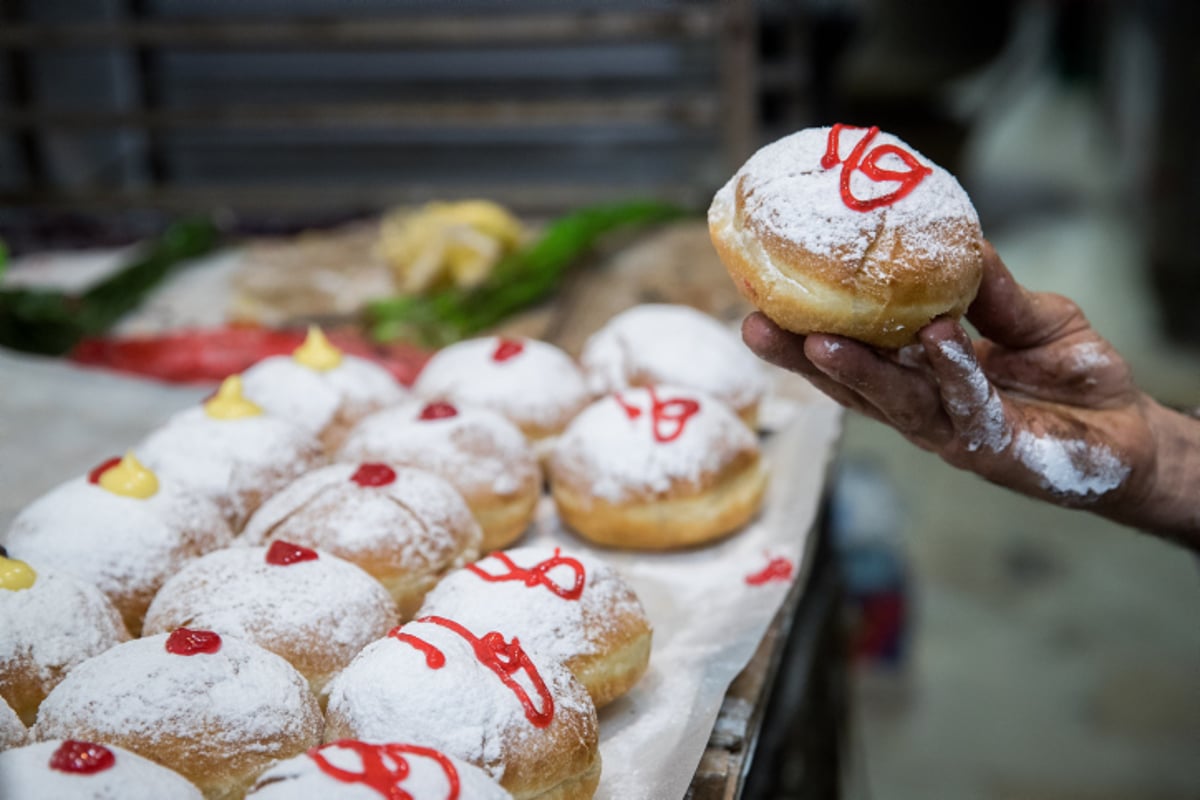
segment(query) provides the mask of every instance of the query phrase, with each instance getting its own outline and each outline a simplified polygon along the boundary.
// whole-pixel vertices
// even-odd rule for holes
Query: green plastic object
[[[541,301],[551,294],[571,267],[604,235],[618,229],[649,225],[683,217],[692,212],[678,206],[654,201],[633,201],[617,204],[594,206],[579,210],[552,221],[533,243],[501,260],[484,283],[472,289],[446,289],[425,295],[390,298],[371,302],[366,310],[371,335],[378,341],[407,340],[426,346],[439,347],[471,336],[498,323],[515,312]]]
[[[211,252],[220,240],[218,229],[209,220],[193,219],[171,224],[161,236],[147,244],[133,261],[112,275],[81,294],[35,289],[0,290],[0,345],[22,351],[50,355],[61,355],[69,352],[82,338],[103,333],[129,311],[137,307],[148,293],[184,262]]]

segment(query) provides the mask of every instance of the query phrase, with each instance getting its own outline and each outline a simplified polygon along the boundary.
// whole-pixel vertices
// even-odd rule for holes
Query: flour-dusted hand
[[[1200,481],[1200,423],[1162,407],[1134,385],[1129,367],[1110,344],[1098,335],[1075,304],[1060,295],[1030,292],[1018,285],[991,247],[986,246],[982,287],[966,314],[983,338],[974,342],[957,322],[939,318],[920,331],[918,344],[895,351],[880,350],[843,337],[815,334],[804,336],[784,332],[759,313],[747,318],[743,327],[744,340],[761,358],[806,376],[817,388],[843,405],[895,428],[913,443],[995,483],[1066,506],[1086,508],[1119,521],[1149,529],[1194,547],[1200,547],[1200,500],[1192,488]]]

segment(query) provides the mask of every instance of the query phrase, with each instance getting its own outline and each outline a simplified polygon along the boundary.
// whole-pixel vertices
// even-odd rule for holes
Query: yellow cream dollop
[[[97,482],[103,488],[116,495],[139,499],[146,499],[157,493],[159,485],[155,474],[138,461],[132,452],[127,452],[119,462],[102,473]]]
[[[215,395],[204,403],[205,412],[209,417],[220,420],[232,420],[261,415],[263,411],[261,407],[244,397],[242,390],[242,383],[240,375],[231,375],[224,380]]]
[[[314,325],[309,327],[306,339],[293,353],[293,359],[301,365],[317,371],[325,371],[335,368],[342,362],[342,351],[330,343],[321,329]]]
[[[0,589],[14,591],[27,589],[33,586],[37,577],[36,573],[29,565],[22,561],[5,557],[0,557]]]

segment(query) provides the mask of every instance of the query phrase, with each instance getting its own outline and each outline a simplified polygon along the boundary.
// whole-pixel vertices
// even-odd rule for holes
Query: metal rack
[[[438,4],[305,2],[286,9],[270,0],[194,5],[163,0],[111,0],[86,4],[1,0],[0,82],[7,90],[0,121],[0,204],[10,208],[110,212],[134,209],[301,212],[365,209],[438,197],[485,195],[532,213],[637,194],[698,205],[757,144],[755,6],[751,0],[573,3],[456,4],[454,16]]]

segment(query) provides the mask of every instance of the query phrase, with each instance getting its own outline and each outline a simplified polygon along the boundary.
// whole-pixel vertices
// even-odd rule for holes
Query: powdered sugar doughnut
[[[961,316],[976,294],[982,275],[982,235],[976,210],[955,178],[891,134],[836,124],[833,128],[806,129],[769,144],[753,155],[715,196],[707,216],[713,244],[742,294],[782,328],[799,333],[835,333],[891,349],[914,342],[918,330],[938,315]]]
[[[444,400],[455,404],[488,408],[501,414],[518,426],[531,442],[558,434],[590,400],[580,369],[564,352],[549,344],[537,340],[488,337],[456,343],[436,353],[425,366],[414,385],[414,391],[426,400]]]
[[[728,404],[752,427],[756,424],[758,407],[767,389],[766,376],[761,363],[732,331],[710,316],[685,305],[646,304],[631,308],[615,316],[588,339],[581,354],[581,362],[586,372],[589,387],[594,394],[605,394],[631,387],[670,385],[706,393]]]
[[[320,711],[305,679],[283,659],[249,642],[205,631],[180,629],[169,635],[160,634],[124,643],[80,664],[54,689],[41,706],[34,732],[37,739],[66,738],[94,740],[123,747],[176,771],[194,783],[209,798],[239,798],[262,770],[274,761],[299,754],[319,742],[322,728]]]
[[[15,556],[46,567],[67,572],[98,587],[121,613],[127,629],[138,636],[147,607],[165,580],[193,558],[231,543],[233,535],[219,510],[210,500],[185,490],[173,480],[156,476],[128,455],[123,459],[110,459],[86,475],[61,485],[32,503],[17,516],[7,534],[6,545]]]
[[[565,667],[553,660],[532,660],[516,641],[492,631],[479,638],[455,621],[430,616],[403,626],[366,648],[330,685],[326,738],[356,738],[374,741],[415,741],[481,767],[516,797],[591,798],[599,779],[600,763],[596,712],[586,692]]]
[[[378,800],[382,798],[405,798],[409,800],[511,800],[512,796],[479,768],[429,747],[404,743],[373,744],[355,740],[343,740],[327,744],[274,766],[264,774],[247,796],[261,800],[311,800],[315,798],[338,798],[342,800]]]
[[[0,751],[21,746],[25,744],[28,738],[27,728],[20,718],[4,698],[0,697]]]
[[[240,531],[249,515],[267,498],[299,475],[317,465],[322,457],[322,448],[315,438],[291,422],[264,414],[261,408],[243,398],[237,375],[222,384],[222,392],[199,408],[189,409],[176,415],[134,449],[140,460],[157,472],[214,501],[235,532]]]
[[[197,788],[180,775],[132,752],[111,744],[55,739],[0,753],[0,794],[7,798],[53,798],[57,800],[202,800],[203,796]]]
[[[319,329],[313,327],[305,343],[289,356],[273,356],[260,361],[243,373],[244,390],[247,397],[273,415],[293,422],[319,438],[327,449],[334,450],[357,421],[376,410],[401,402],[407,393],[387,370],[366,359],[345,354],[329,343]]]
[[[707,395],[668,386],[628,389],[597,401],[574,420],[558,441],[551,459],[549,473],[552,493],[562,519],[586,538],[601,544],[640,549],[670,549],[697,544],[731,532],[746,523],[759,509],[767,480],[756,437],[727,406]]]
[[[540,472],[536,457],[520,430],[502,416],[490,410],[437,401],[432,403],[408,402],[366,417],[351,433],[338,456],[341,461],[378,462],[419,467],[444,478],[461,493],[483,531],[482,549],[486,552],[512,543],[525,531],[533,516],[541,491]]]
[[[33,723],[42,700],[76,665],[128,639],[129,635],[122,622],[120,615],[99,589],[67,574],[48,569],[35,569],[22,562],[0,556],[0,694],[27,725]],[[5,581],[19,573],[25,576],[26,588],[5,588],[21,585]]]
[[[267,501],[248,522],[241,539],[248,544],[265,544],[281,539],[307,547],[318,548],[352,562],[381,582],[395,599],[402,621],[412,617],[426,594],[443,575],[478,558],[483,535],[464,499],[448,481],[421,469],[370,464],[334,464],[306,474]]]
[[[167,582],[155,598],[146,617],[146,634],[166,633],[183,626],[197,627],[250,641],[284,658],[304,676],[318,696],[328,680],[350,662],[364,646],[386,634],[398,621],[395,604],[385,588],[360,568],[335,556],[278,540],[269,547],[236,548],[215,552],[194,561]]]
[[[517,637],[526,651],[536,658],[563,662],[586,688],[598,709],[620,696],[635,684],[648,666],[652,629],[639,600],[615,569],[600,561],[581,554],[563,554],[558,548],[524,547],[495,553],[446,577],[428,596],[420,614],[452,618],[476,633],[498,630]]]

